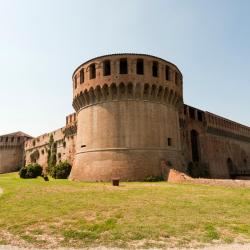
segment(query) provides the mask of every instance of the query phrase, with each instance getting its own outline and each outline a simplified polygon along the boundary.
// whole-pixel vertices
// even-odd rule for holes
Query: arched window
[[[111,67],[110,60],[105,60],[103,63],[103,75],[106,76],[110,75],[111,73]]]
[[[128,66],[127,59],[120,59],[120,74],[127,74],[128,72]]]
[[[234,171],[235,173],[234,168],[234,164],[231,158],[228,158],[227,161],[227,166],[229,174],[231,178],[234,176]]]
[[[89,68],[89,78],[92,79],[96,78],[96,67],[94,63],[90,65]]]
[[[84,81],[84,71],[82,68],[80,71],[80,83],[81,85]]]
[[[243,163],[244,163],[244,167],[247,167],[248,163],[247,165],[247,160],[248,159],[244,158]]]
[[[197,131],[196,130],[192,130],[191,133],[191,139],[192,155],[192,161],[195,162],[199,162],[200,159],[199,154],[200,156],[199,151],[199,135]]]
[[[136,68],[136,73],[140,75],[143,75],[144,73],[144,63],[143,59],[137,59]]]
[[[152,73],[153,77],[158,77],[158,62],[153,62],[152,69]]]

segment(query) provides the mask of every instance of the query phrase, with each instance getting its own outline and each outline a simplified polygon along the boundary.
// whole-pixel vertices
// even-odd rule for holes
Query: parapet
[[[17,147],[19,147],[23,145],[23,143],[29,139],[33,138],[32,137],[22,132],[19,131],[14,133],[3,135],[0,136],[0,148]]]
[[[76,111],[87,106],[102,102],[119,100],[124,99],[141,99],[147,101],[159,102],[165,104],[169,104],[177,107],[179,103],[183,103],[182,87],[183,83],[182,75],[179,69],[173,64],[160,58],[143,54],[133,54],[125,53],[123,54],[113,54],[99,57],[89,60],[78,67],[73,74],[72,78],[73,82],[73,94],[74,98],[73,102],[73,106]]]

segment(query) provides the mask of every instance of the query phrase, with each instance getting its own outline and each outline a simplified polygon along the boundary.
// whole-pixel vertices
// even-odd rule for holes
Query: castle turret
[[[95,58],[84,63],[77,68],[73,75],[73,106],[77,114],[77,124],[76,153],[75,160],[71,175],[72,179],[106,181],[116,177],[125,180],[142,180],[148,176],[158,176],[162,175],[161,161],[165,160],[177,168],[180,164],[181,148],[180,142],[178,109],[183,102],[182,74],[174,64],[157,57],[141,54],[114,54]]]
[[[31,138],[33,138],[32,137],[22,132],[17,132],[13,133],[0,136],[0,174],[2,173],[6,173],[16,171],[18,170],[25,164],[24,159],[24,145],[25,141]]]

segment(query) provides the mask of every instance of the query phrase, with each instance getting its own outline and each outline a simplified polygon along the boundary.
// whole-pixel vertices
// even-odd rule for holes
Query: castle
[[[46,168],[48,163],[48,156],[53,152],[57,162],[66,160],[73,165],[70,178],[74,180],[107,181],[117,177],[123,180],[143,180],[149,176],[164,176],[166,166],[185,172],[197,177],[201,176],[215,178],[248,178],[250,174],[250,128],[217,115],[183,104],[183,79],[182,74],[176,65],[158,57],[142,54],[123,53],[101,56],[90,60],[79,66],[74,72],[72,77],[73,97],[73,106],[76,113],[66,116],[66,125],[58,130],[33,138],[21,132],[0,136],[0,173],[15,171],[25,164],[36,162]]]

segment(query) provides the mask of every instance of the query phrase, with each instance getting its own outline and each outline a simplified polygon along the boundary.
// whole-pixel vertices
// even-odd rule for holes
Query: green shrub
[[[19,171],[19,174],[20,178],[26,178],[27,170],[27,168],[26,167],[22,167]]]
[[[155,182],[164,181],[164,178],[161,176],[149,176],[145,178],[144,181],[147,182]]]
[[[67,179],[71,171],[72,166],[66,161],[65,162],[61,162],[56,165],[57,166],[52,167],[51,171],[50,172],[51,176],[56,179]]]
[[[42,172],[42,168],[39,164],[35,163],[33,163],[21,168],[19,172],[20,177],[23,178],[35,178],[39,176],[41,176]]]

